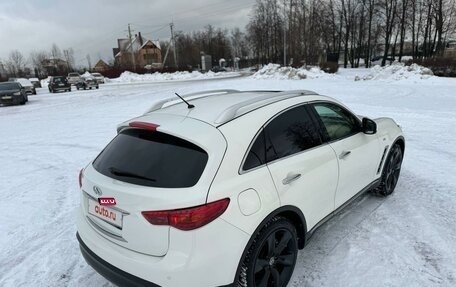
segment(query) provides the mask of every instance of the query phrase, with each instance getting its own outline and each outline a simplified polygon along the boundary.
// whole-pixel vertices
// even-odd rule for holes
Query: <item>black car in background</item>
[[[94,88],[99,89],[99,85],[98,81],[94,78],[90,78],[86,77],[87,78],[82,77],[82,80],[78,83],[76,85],[77,90],[82,89],[87,90],[85,89],[90,89]]]
[[[25,94],[25,89],[22,87],[20,83],[16,82],[3,82],[1,83],[0,84],[0,104],[5,105],[23,105],[28,101],[28,97],[26,93]]]
[[[49,90],[49,92],[54,93],[58,91],[66,91],[70,92],[71,90],[71,84],[67,81],[66,77],[60,76],[56,76],[50,78],[48,86]]]

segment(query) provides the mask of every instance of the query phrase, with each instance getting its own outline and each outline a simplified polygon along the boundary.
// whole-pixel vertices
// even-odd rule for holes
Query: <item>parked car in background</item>
[[[48,86],[49,92],[54,93],[58,91],[66,91],[70,92],[71,90],[71,85],[68,81],[64,76],[58,76],[54,77],[50,77]]]
[[[25,92],[26,94],[31,95],[36,95],[36,90],[32,82],[25,78],[18,78],[14,81],[20,83],[23,88],[24,86]]]
[[[23,105],[28,101],[28,97],[25,91],[24,87],[22,87],[20,83],[16,82],[4,82],[0,83],[0,104],[7,105]]]
[[[34,86],[36,90],[36,88],[40,88],[42,87],[41,82],[38,78],[29,78],[29,80]]]
[[[94,88],[98,89],[99,88],[99,84],[97,80],[93,77],[84,77],[80,78],[82,79],[76,86],[77,90],[82,89],[87,90],[85,89],[90,89]]]
[[[378,195],[387,196],[393,193],[399,178],[405,145],[401,129],[393,119],[384,117],[373,120],[355,114],[337,100],[309,91],[288,91],[284,92],[217,90],[183,95],[190,103],[166,98],[155,103],[145,114],[118,125],[116,137],[79,173],[79,182],[81,203],[78,209],[78,238],[83,256],[94,269],[119,286],[249,286],[285,287],[289,281],[294,269],[299,249],[303,249],[314,231],[333,215],[337,214],[350,202],[368,190]]]
[[[216,73],[219,72],[227,72],[227,69],[223,67],[218,66],[214,66],[211,70],[211,71]]]
[[[80,74],[75,72],[71,72],[73,73],[69,73],[67,77],[67,80],[70,85],[75,85],[82,81],[82,78]]]
[[[91,73],[91,74],[99,84],[103,84],[105,83],[105,79],[104,76],[99,73]]]

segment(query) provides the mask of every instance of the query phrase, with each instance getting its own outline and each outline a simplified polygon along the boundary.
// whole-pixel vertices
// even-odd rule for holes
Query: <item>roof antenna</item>
[[[195,107],[194,105],[189,103],[182,97],[177,93],[174,94],[179,97],[185,104],[187,104],[188,109],[191,109]]]

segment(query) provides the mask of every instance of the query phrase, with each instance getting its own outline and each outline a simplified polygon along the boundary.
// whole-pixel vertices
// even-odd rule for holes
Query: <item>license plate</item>
[[[59,84],[59,86],[64,86],[64,84]]]
[[[108,207],[100,205],[99,203],[93,200],[89,199],[88,209],[89,213],[115,226],[122,228],[122,213],[118,211]]]
[[[13,98],[10,96],[3,96],[2,99],[8,100]]]

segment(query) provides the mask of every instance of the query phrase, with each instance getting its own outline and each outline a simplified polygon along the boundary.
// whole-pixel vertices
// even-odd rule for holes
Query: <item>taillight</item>
[[[79,186],[81,189],[82,185],[83,173],[83,169],[81,169],[79,173]]]
[[[199,206],[189,208],[163,211],[143,211],[142,214],[149,223],[156,225],[168,225],[181,230],[192,230],[203,226],[209,223],[221,215],[227,208],[230,201],[228,198]]]

